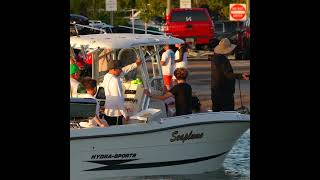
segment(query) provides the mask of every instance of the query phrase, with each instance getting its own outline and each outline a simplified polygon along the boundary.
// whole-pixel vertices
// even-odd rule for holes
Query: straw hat
[[[221,54],[228,54],[234,50],[236,46],[235,44],[231,44],[229,40],[230,39],[225,38],[224,37],[214,49],[214,53]]]

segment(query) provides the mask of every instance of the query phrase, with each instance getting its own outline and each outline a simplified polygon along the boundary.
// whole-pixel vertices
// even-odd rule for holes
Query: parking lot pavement
[[[213,51],[196,50],[190,50],[188,53],[188,61],[204,61],[208,60],[208,56],[215,54],[213,52]],[[229,60],[242,61],[247,61],[251,62],[250,61],[249,59],[239,60],[235,59],[235,55],[233,54],[231,55],[229,55],[228,58]]]

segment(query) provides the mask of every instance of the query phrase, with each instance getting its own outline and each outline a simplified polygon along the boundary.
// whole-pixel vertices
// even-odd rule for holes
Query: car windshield
[[[246,27],[250,27],[250,19],[247,19],[244,23],[245,28]]]
[[[204,11],[173,11],[171,17],[171,22],[179,22],[196,21],[208,21],[208,17],[205,13]]]
[[[237,22],[227,22],[229,23],[225,23],[225,28],[226,32],[235,32],[238,26]]]

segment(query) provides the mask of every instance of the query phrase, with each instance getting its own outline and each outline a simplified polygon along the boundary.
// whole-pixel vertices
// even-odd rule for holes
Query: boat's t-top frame
[[[76,49],[82,51],[84,55],[89,52],[92,53],[92,78],[97,80],[100,84],[103,80],[103,78],[106,73],[106,67],[107,61],[114,60],[120,60],[125,67],[135,62],[137,58],[141,59],[142,63],[140,67],[132,71],[125,76],[123,92],[124,90],[125,100],[139,101],[140,98],[141,104],[137,106],[142,106],[136,111],[148,109],[150,100],[142,93],[139,97],[135,97],[137,99],[132,99],[126,94],[127,90],[141,86],[143,92],[143,88],[158,94],[163,93],[164,87],[161,67],[160,62],[160,53],[163,49],[163,46],[167,44],[181,44],[185,42],[180,39],[162,35],[140,34],[121,34],[97,34],[77,36],[70,37],[70,44],[71,56],[74,56],[73,50]],[[143,83],[140,85],[132,82],[138,78],[141,79]],[[137,89],[134,89],[136,96],[138,96]]]

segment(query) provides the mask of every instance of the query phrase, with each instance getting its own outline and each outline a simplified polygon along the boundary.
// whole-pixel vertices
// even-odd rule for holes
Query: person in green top
[[[77,93],[86,93],[85,87],[78,81],[79,79],[80,70],[78,66],[77,65],[72,63],[71,65],[70,63],[70,93],[73,98],[74,95],[75,97]]]

